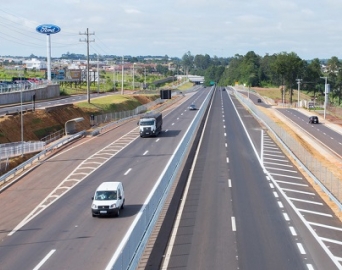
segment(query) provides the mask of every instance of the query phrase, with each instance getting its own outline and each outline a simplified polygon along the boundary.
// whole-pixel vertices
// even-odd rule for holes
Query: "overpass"
[[[204,83],[204,76],[192,75],[177,75],[177,79],[182,79],[186,78],[191,82],[198,84],[200,84]]]

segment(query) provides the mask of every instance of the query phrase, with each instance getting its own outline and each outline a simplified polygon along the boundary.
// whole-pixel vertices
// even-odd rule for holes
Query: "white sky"
[[[199,54],[223,57],[230,57],[236,54],[244,55],[249,51],[253,51],[261,56],[283,52],[294,52],[303,59],[342,57],[342,0],[225,0],[127,0],[123,1],[107,0],[28,0],[0,0],[0,55],[28,56],[32,53],[39,56],[47,56],[47,37],[34,29],[40,24],[53,24],[61,27],[61,32],[51,35],[52,57],[60,57],[64,52],[86,54],[86,43],[78,41],[86,36],[78,34],[89,28],[90,33],[96,32],[90,39],[96,41],[90,43],[90,54],[111,55],[129,55],[133,56],[146,55],[155,55],[175,57],[181,57],[189,51],[194,55]]]

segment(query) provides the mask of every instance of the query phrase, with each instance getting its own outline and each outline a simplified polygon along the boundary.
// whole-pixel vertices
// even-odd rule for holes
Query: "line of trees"
[[[341,105],[342,99],[342,62],[335,56],[327,60],[320,60],[316,58],[310,61],[301,59],[296,53],[292,52],[291,53],[283,52],[271,55],[267,54],[263,57],[256,54],[252,50],[243,56],[238,54],[230,58],[212,58],[208,55],[200,55],[192,56],[190,52],[186,53],[181,60],[181,64],[185,74],[191,74],[204,76],[206,84],[213,80],[220,86],[233,85],[237,83],[252,87],[278,87],[290,96],[290,102],[292,102],[293,90],[298,88],[297,81],[300,80],[300,89],[313,93],[313,96],[324,95],[324,85],[326,80],[321,77],[326,77],[330,86],[330,101],[337,105]]]

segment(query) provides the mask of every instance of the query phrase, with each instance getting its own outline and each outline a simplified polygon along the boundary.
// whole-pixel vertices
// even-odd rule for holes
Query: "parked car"
[[[188,108],[190,110],[196,110],[197,109],[195,104],[191,104]]]
[[[312,124],[318,124],[319,122],[319,120],[317,116],[310,116],[309,119],[309,123]]]

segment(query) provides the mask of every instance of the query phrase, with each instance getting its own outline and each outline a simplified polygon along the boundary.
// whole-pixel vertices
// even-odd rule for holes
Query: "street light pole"
[[[297,108],[299,111],[300,103],[300,86],[302,79],[296,79],[298,86],[298,103]]]
[[[24,147],[23,142],[24,144],[23,129],[23,107],[22,109],[23,103],[22,93],[23,91],[23,83],[21,79],[21,89],[20,93],[21,107],[20,105],[21,109],[21,153],[23,157],[24,153]]]
[[[100,89],[99,82],[100,77],[99,74],[99,55],[97,55],[97,91],[99,95],[99,87]]]
[[[327,90],[328,86],[327,81],[328,78],[326,77],[320,77],[321,79],[325,79],[325,86],[324,91],[325,95],[324,108],[324,119],[326,119],[326,112],[327,102],[328,88]]]

